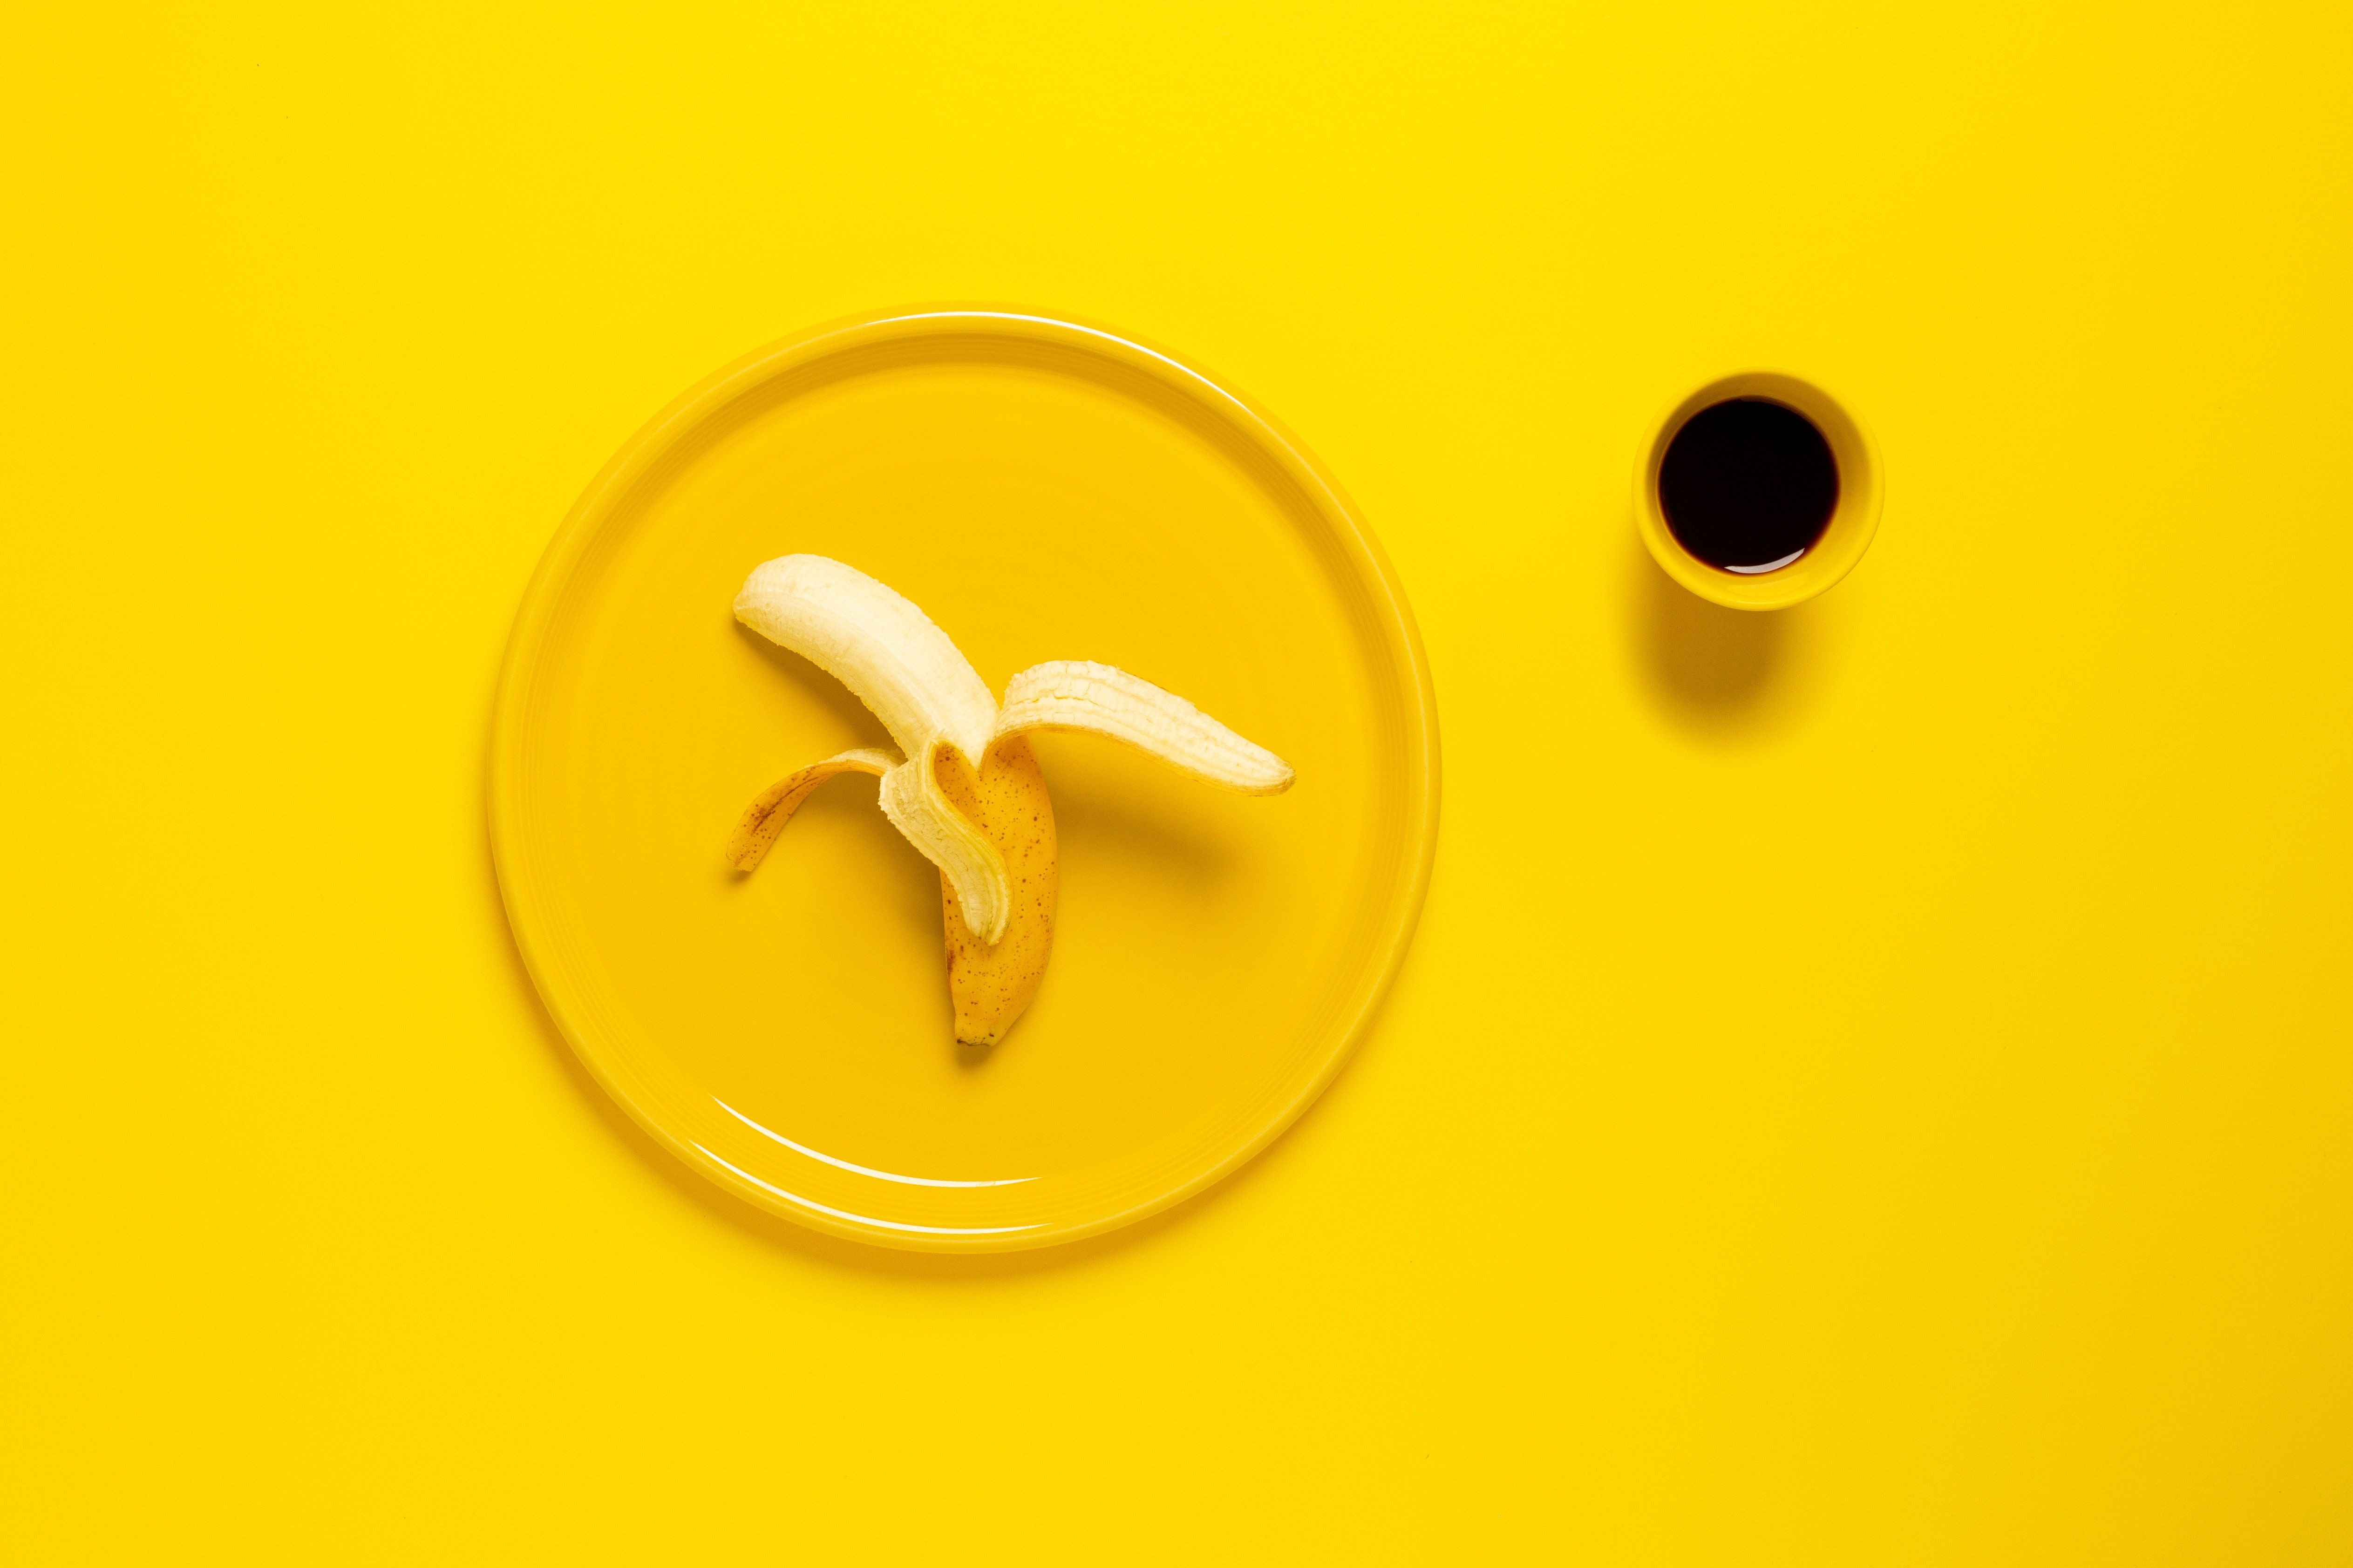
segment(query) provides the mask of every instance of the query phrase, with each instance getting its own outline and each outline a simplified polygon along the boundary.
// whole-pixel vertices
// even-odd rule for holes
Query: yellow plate
[[[991,1251],[1070,1240],[1140,1218],[1206,1187],[1275,1138],[1332,1079],[1362,1034],[1411,936],[1434,844],[1439,787],[1434,701],[1409,611],[1368,531],[1300,445],[1240,398],[1168,357],[1097,329],[1010,312],[954,310],[855,321],[759,353],[688,393],[616,456],[559,531],[524,600],[501,680],[490,789],[492,837],[508,916],[543,999],[582,1059],[619,1102],[681,1159],[760,1205],[822,1230],[898,1247]],[[720,851],[743,807],[782,773],[851,745],[888,743],[880,725],[832,679],[734,624],[731,599],[751,566],[792,552],[837,557],[903,592],[951,634],[990,685],[1049,658],[1108,661],[1172,689],[1293,763],[1299,782],[1282,797],[1246,798],[1190,783],[1148,759],[1087,736],[1038,737],[1060,824],[1063,880],[1055,954],[1035,1003],[1003,1044],[976,1058],[952,1041],[936,874],[881,816],[869,778],[828,783],[748,879],[724,870]]]

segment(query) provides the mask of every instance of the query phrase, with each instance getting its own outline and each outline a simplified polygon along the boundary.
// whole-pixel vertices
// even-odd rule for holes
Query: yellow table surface
[[[1529,1561],[1663,1563],[2324,1563],[2353,1557],[2353,998],[2349,998],[2349,31],[2329,5],[1442,7],[1159,5],[482,11],[476,6],[26,12],[0,60],[5,923],[0,1553],[14,1560]],[[873,1252],[765,1219],[676,1164],[602,1098],[544,1021],[508,941],[485,850],[482,773],[496,662],[523,584],[560,516],[608,455],[675,393],[743,352],[828,317],[947,299],[1065,311],[1135,332],[1228,377],[1300,434],[1359,501],[1412,596],[1435,672],[1446,748],[1446,817],[1421,935],[1381,1023],[1335,1090],[1268,1154],[1202,1200],[1098,1242],[978,1261]],[[1823,380],[1873,427],[1889,478],[1879,539],[1849,581],[1801,610],[1742,619],[1672,589],[1635,542],[1629,476],[1650,420],[1704,378],[1761,363]]]

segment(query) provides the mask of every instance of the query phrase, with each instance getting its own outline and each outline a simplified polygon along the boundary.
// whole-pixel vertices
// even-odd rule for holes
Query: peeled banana
[[[1291,787],[1294,772],[1280,759],[1168,691],[1111,666],[1083,661],[1047,661],[1012,677],[1001,706],[950,638],[914,605],[872,577],[827,557],[792,554],[756,566],[735,598],[734,613],[745,625],[835,676],[878,716],[900,751],[851,750],[798,770],[765,791],[745,812],[727,847],[728,864],[746,874],[758,866],[799,804],[828,779],[848,771],[879,775],[883,813],[940,871],[955,1038],[967,1046],[990,1046],[999,1041],[1032,999],[1050,952],[1059,873],[1051,802],[1026,732],[1047,728],[1098,733],[1156,756],[1190,776],[1243,793],[1271,795]]]

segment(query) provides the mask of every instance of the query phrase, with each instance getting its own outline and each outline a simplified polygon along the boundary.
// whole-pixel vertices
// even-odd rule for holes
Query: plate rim
[[[485,784],[490,846],[505,921],[539,1000],[572,1052],[607,1095],[663,1148],[695,1172],[762,1211],[821,1233],[894,1249],[957,1254],[1030,1250],[1105,1234],[1175,1206],[1204,1192],[1253,1159],[1295,1124],[1352,1060],[1387,997],[1414,937],[1431,879],[1440,820],[1440,758],[1434,683],[1414,616],[1387,555],[1337,482],[1288,430],[1226,384],[1134,337],[1064,316],[1004,307],[941,305],[842,318],[771,342],[722,367],[681,393],[620,446],[586,487],[555,530],[523,592],[508,639],[497,683]],[[529,886],[518,865],[519,766],[528,695],[554,616],[591,543],[636,485],[712,418],[764,383],[836,354],[879,342],[976,331],[1079,348],[1141,371],[1220,413],[1301,486],[1367,593],[1404,699],[1406,735],[1411,760],[1407,814],[1412,838],[1405,883],[1382,937],[1381,956],[1314,1074],[1250,1136],[1208,1166],[1143,1201],[1106,1215],[1012,1235],[950,1237],[897,1232],[795,1207],[670,1131],[610,1075],[554,986],[533,937]]]

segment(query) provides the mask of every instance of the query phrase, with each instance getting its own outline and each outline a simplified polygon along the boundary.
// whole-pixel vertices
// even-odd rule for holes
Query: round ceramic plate
[[[637,436],[588,489],[548,551],[520,614],[499,696],[491,794],[492,841],[510,921],[542,997],[582,1059],[617,1100],[678,1156],[755,1204],[822,1230],[898,1247],[988,1251],[1075,1239],[1145,1216],[1212,1184],[1277,1136],[1332,1079],[1366,1026],[1411,936],[1434,844],[1439,772],[1433,700],[1409,610],[1368,531],[1300,446],[1240,398],[1166,356],[1093,328],[1009,312],[953,310],[860,321],[764,351],[697,387]],[[1294,764],[1296,786],[1275,798],[1226,794],[1098,738],[1050,732],[1035,741],[1059,817],[1062,885],[1054,952],[1033,1005],[1000,1045],[975,1052],[952,1039],[937,874],[881,816],[871,778],[835,779],[803,806],[756,873],[728,871],[721,852],[744,807],[777,777],[847,747],[889,743],[879,723],[833,679],[736,624],[731,601],[754,564],[799,552],[836,557],[898,589],[947,631],[994,689],[1031,663],[1077,658],[1114,664],[1178,693]]]

